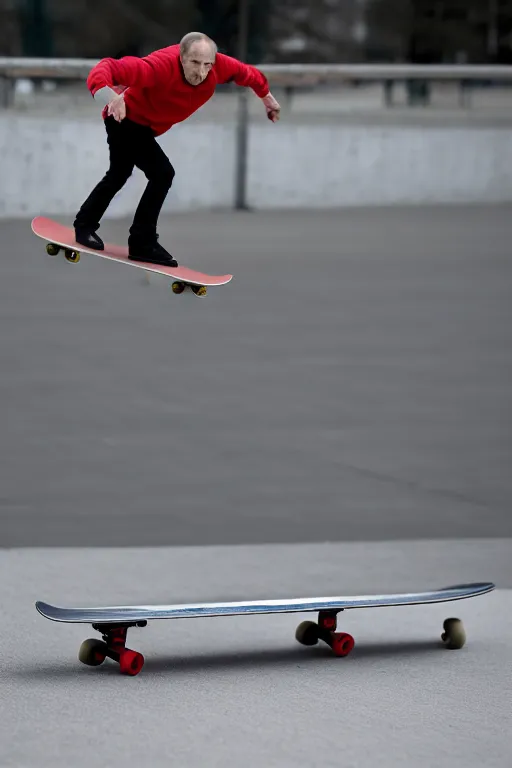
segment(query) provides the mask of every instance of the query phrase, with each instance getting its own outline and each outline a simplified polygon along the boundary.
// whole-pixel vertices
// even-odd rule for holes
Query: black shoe
[[[104,250],[104,244],[102,240],[98,237],[94,231],[86,229],[80,228],[75,228],[75,239],[77,243],[85,247],[100,251]]]
[[[148,245],[141,246],[141,245],[129,243],[129,259],[148,263],[152,263],[164,266],[173,267],[178,267],[178,262],[157,242],[155,242],[148,246]]]

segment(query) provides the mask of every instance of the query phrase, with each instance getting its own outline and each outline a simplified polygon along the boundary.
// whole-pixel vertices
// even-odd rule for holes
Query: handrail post
[[[247,89],[243,87],[239,89],[236,134],[235,177],[235,210],[247,210],[246,188],[247,184],[248,142],[248,135],[249,123]],[[244,62],[247,58],[248,34],[249,0],[239,0],[238,59]]]

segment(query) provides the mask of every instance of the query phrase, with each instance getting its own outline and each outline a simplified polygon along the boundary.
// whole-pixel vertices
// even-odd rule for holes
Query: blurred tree
[[[209,35],[217,44],[220,51],[232,55],[237,55],[240,6],[241,0],[196,0],[196,7],[195,28]],[[263,61],[267,54],[271,0],[246,0],[248,5],[249,23],[248,21],[247,61],[254,64]]]
[[[489,43],[490,55],[492,55],[492,43],[494,42],[495,46],[494,53],[495,60],[500,63],[512,64],[512,0],[498,0],[495,9],[494,29],[491,28],[489,32]]]
[[[10,56],[19,55],[21,51],[21,32],[19,15],[18,0],[0,0],[0,16],[1,20],[0,29],[0,56]]]
[[[48,57],[52,55],[53,51],[53,44],[52,27],[48,13],[47,0],[21,0],[19,17],[21,30],[22,54],[26,56],[39,57]]]
[[[368,0],[365,7],[365,16],[369,32],[365,47],[365,58],[371,60],[397,62],[407,60],[408,56],[408,42],[412,34],[414,13],[413,0]]]
[[[366,11],[367,22],[370,30],[371,43],[367,50],[368,57],[383,60],[409,60],[416,63],[454,62],[482,63],[496,60],[510,50],[512,26],[512,0],[368,0]]]
[[[175,43],[190,28],[194,13],[193,3],[184,3],[180,0],[153,0],[149,3],[142,0],[53,0],[47,0],[54,28],[55,44],[55,55],[66,57],[80,56],[97,58],[107,56],[119,56],[127,54],[144,55],[154,49]]]
[[[268,61],[398,61],[411,59],[418,61],[510,61],[512,57],[512,0],[249,0],[249,42],[247,60],[253,63]],[[77,0],[0,0],[0,51],[5,55],[54,55],[63,57],[121,55],[128,53],[142,54],[177,41],[187,30],[196,29],[205,31],[215,39],[221,50],[236,55],[238,30],[238,0]]]
[[[364,10],[366,0],[275,0],[272,11],[272,60],[296,62],[352,62],[360,60],[367,33]]]

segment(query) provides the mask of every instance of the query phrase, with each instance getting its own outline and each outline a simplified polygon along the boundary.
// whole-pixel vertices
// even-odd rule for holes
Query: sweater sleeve
[[[269,93],[269,86],[267,78],[260,70],[253,66],[244,63],[234,58],[217,52],[215,62],[215,68],[217,76],[217,80],[219,84],[233,82],[237,85],[252,88],[255,93],[258,97],[263,98]]]
[[[112,87],[117,86],[128,87],[132,86],[147,88],[156,85],[165,75],[168,69],[165,65],[165,60],[160,57],[151,54],[143,58],[128,56],[119,59],[107,58],[103,59],[94,66],[87,79],[87,87],[93,96],[100,89],[106,86]]]

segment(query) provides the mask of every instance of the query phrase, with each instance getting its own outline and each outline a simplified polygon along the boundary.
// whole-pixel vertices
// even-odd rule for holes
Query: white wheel
[[[312,621],[302,621],[297,627],[295,635],[297,641],[303,645],[310,646],[318,644],[319,635],[318,633],[319,629],[318,624]]]
[[[466,641],[466,635],[462,620],[455,618],[447,618],[443,624],[443,631],[441,638],[445,645],[449,649],[459,649],[463,647]]]
[[[89,666],[97,666],[103,663],[106,657],[106,653],[107,647],[106,643],[96,638],[88,639],[83,642],[80,647],[78,657],[81,662]]]

